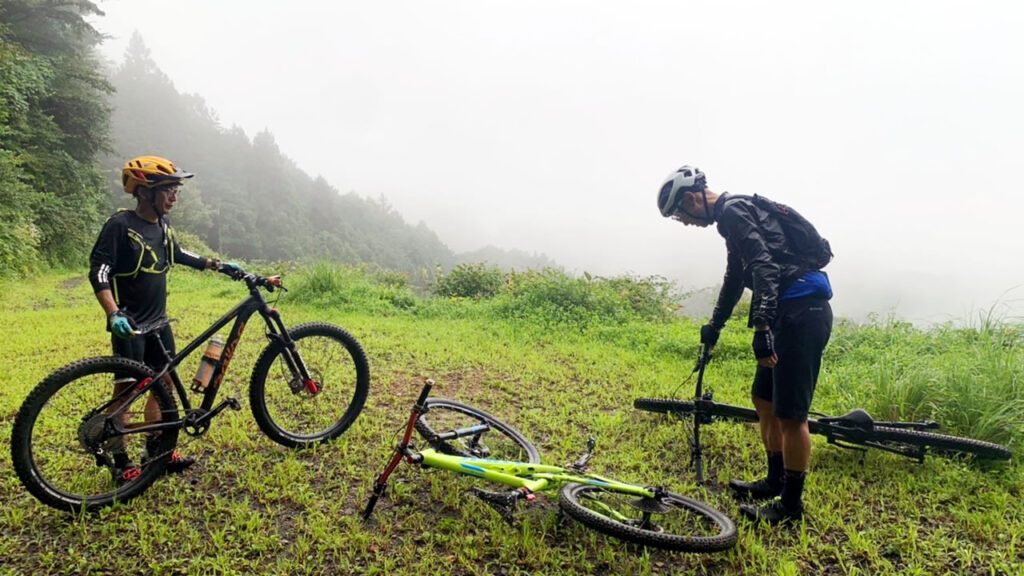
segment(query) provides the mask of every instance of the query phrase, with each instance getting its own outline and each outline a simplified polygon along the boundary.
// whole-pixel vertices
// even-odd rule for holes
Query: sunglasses
[[[180,193],[180,186],[169,186],[155,189],[159,192],[163,192],[168,196],[178,197]]]

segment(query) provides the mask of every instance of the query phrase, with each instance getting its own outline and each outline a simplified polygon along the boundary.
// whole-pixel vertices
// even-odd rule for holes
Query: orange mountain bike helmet
[[[194,174],[180,170],[170,161],[164,158],[155,156],[141,156],[128,160],[122,169],[122,181],[125,193],[135,195],[137,187],[152,188],[163,185],[179,183],[185,179],[193,177]]]

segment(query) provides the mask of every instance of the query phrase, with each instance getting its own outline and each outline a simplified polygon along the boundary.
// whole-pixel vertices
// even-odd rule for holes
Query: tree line
[[[126,159],[147,153],[163,156],[200,177],[188,183],[171,220],[190,240],[227,257],[250,260],[327,260],[411,272],[445,269],[484,253],[493,264],[521,267],[554,266],[545,256],[491,248],[474,255],[456,255],[425,224],[409,225],[384,199],[367,199],[353,193],[342,194],[322,177],[310,177],[282,152],[269,130],[250,138],[239,126],[225,127],[200,96],[180,93],[153,60],[140,35],[133,35],[121,64],[104,64],[95,52],[103,37],[85,18],[103,14],[94,3],[86,0],[4,0],[0,7],[0,215],[0,278],[29,274],[47,266],[82,266],[101,223],[117,207],[133,207],[135,202],[121,191],[120,168]]]

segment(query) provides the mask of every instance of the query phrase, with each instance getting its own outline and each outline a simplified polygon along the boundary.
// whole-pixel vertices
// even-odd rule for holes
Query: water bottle
[[[219,361],[223,351],[224,341],[218,333],[209,342],[207,347],[202,356],[198,370],[192,384],[192,390],[195,392],[203,392],[209,384],[215,365]]]

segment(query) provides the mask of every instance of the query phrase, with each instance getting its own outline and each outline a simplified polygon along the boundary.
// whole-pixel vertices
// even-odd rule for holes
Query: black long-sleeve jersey
[[[167,225],[147,221],[131,210],[124,210],[116,213],[105,222],[90,255],[90,271],[89,278],[95,292],[111,288],[117,305],[139,324],[145,324],[164,319],[166,315],[167,286],[166,275],[174,264],[179,263],[198,269],[205,269],[206,259],[183,249],[175,242],[172,229]]]

